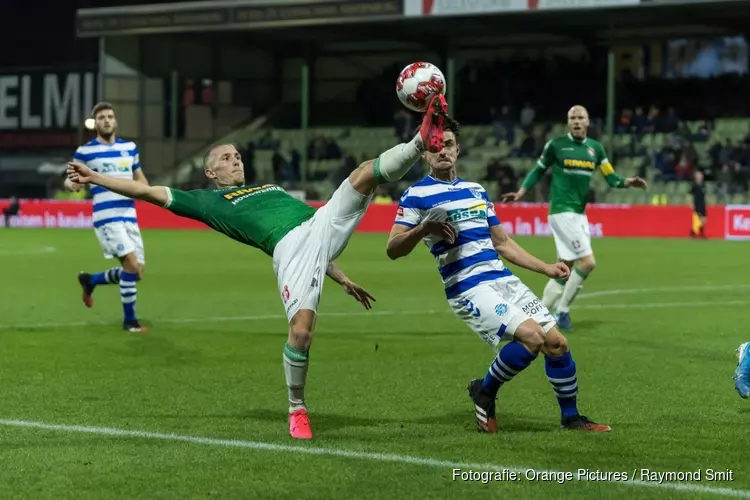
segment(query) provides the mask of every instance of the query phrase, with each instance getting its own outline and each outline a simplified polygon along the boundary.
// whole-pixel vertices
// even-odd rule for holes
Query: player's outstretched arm
[[[167,188],[160,186],[150,186],[134,180],[126,179],[120,179],[109,176],[102,175],[94,172],[83,163],[75,162],[69,162],[67,171],[68,179],[72,182],[82,184],[94,184],[131,198],[143,200],[163,207],[167,205],[168,197]]]
[[[494,248],[504,259],[523,268],[539,273],[551,278],[558,279],[567,279],[570,271],[564,263],[548,264],[527,252],[511,238],[500,225],[495,225],[490,228],[491,237]]]
[[[372,308],[371,301],[376,302],[375,298],[366,290],[349,279],[341,268],[333,262],[330,262],[327,269],[326,274],[332,279],[343,287],[347,293],[353,297],[364,306],[368,310]]]
[[[387,244],[386,252],[389,258],[393,260],[408,255],[424,237],[430,234],[440,237],[451,245],[455,242],[456,234],[455,230],[451,224],[445,221],[431,221],[424,221],[417,225],[410,228],[404,225],[396,223],[392,227]]]

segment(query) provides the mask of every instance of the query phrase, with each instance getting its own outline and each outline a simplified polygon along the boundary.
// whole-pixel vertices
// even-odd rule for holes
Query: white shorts
[[[548,222],[553,234],[559,260],[567,261],[575,261],[586,256],[593,254],[591,243],[590,229],[588,220],[585,214],[579,214],[571,212],[555,214],[548,215]]]
[[[500,341],[513,341],[515,332],[520,324],[529,319],[533,320],[543,327],[545,334],[556,325],[554,318],[534,293],[515,276],[511,276],[482,283],[456,297],[448,299],[451,308],[475,333],[497,351]]]
[[[97,238],[104,253],[105,258],[120,258],[132,253],[136,253],[137,261],[141,264],[145,264],[145,254],[143,242],[140,230],[137,224],[132,222],[112,222],[99,227],[94,228]]]
[[[315,213],[313,217],[291,231],[276,245],[273,255],[273,264],[281,297],[289,320],[301,309],[316,311],[320,300],[323,285],[329,263],[336,259],[344,249],[364,214],[371,198],[356,191],[347,178],[334,193],[329,201]]]

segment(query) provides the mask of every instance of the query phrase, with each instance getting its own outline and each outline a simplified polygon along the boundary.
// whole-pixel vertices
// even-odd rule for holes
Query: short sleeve
[[[78,148],[77,148],[73,155],[74,160],[82,163],[86,163],[86,159],[87,160],[85,156],[82,152],[80,147]]]
[[[487,220],[490,227],[496,226],[501,224],[499,219],[496,214],[494,207],[494,203],[490,199],[486,191],[483,188],[482,193],[483,199],[485,200],[487,208]]]
[[[552,139],[545,144],[545,145],[541,155],[536,164],[539,167],[544,170],[545,170],[551,166],[555,163],[556,159],[552,145]]]
[[[420,198],[411,195],[410,190],[407,190],[400,199],[394,224],[397,224],[412,228],[416,226],[422,221],[424,212],[420,207]]]
[[[133,171],[140,169],[141,169],[141,167],[138,147],[136,146],[134,150],[134,156]]]
[[[199,190],[185,191],[172,188],[166,188],[167,192],[167,201],[164,207],[177,215],[198,220],[203,220],[204,191]]]

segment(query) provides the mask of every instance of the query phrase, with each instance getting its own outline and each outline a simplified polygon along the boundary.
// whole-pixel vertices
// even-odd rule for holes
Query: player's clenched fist
[[[562,262],[556,262],[558,263],[548,265],[544,270],[544,274],[548,277],[552,279],[558,279],[567,280],[570,274],[570,270],[566,264]]]
[[[94,173],[90,168],[83,164],[79,162],[68,162],[67,174],[70,181],[74,183],[83,184],[89,183],[92,180]]]

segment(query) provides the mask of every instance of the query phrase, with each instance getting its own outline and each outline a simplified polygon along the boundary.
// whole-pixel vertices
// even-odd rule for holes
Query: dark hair
[[[104,101],[96,104],[93,108],[91,112],[91,116],[92,118],[96,118],[96,116],[99,112],[109,110],[115,111],[111,103]]]
[[[446,116],[443,126],[443,131],[452,131],[456,139],[456,143],[459,143],[460,133],[460,125],[458,121],[449,116]]]
[[[460,125],[458,121],[447,115],[446,114],[445,119],[443,126],[443,131],[450,131],[454,133],[457,145],[460,141]],[[416,127],[416,133],[419,133],[421,126]]]

